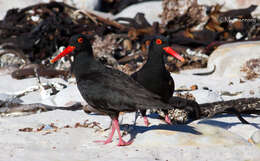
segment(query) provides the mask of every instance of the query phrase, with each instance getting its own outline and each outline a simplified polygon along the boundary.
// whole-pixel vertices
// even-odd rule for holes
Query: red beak
[[[49,61],[52,63],[56,62],[56,61],[70,53],[75,50],[76,47],[74,46],[69,46],[65,49],[59,54],[54,58],[51,60]]]
[[[181,56],[170,47],[164,47],[163,50],[164,50],[169,54],[173,56],[182,62],[184,62],[185,61],[183,57]]]

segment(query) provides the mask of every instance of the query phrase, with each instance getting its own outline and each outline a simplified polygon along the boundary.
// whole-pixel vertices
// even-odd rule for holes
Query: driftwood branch
[[[40,110],[43,111],[63,110],[69,110],[73,111],[80,110],[82,109],[82,105],[79,103],[77,103],[71,106],[66,107],[58,106],[51,106],[39,103],[31,104],[8,104],[8,106],[5,106],[1,107],[1,105],[7,104],[4,102],[0,102],[0,113],[1,115],[5,115],[15,113],[34,113]]]
[[[37,71],[39,76],[50,78],[56,77],[60,77],[67,78],[69,73],[69,71],[61,70],[59,70],[48,68],[39,67]],[[17,71],[12,72],[12,74],[11,74],[13,78],[17,79],[21,79],[30,77],[34,77],[35,75],[35,71],[33,71],[37,68],[32,67],[31,68],[21,69],[15,70]]]
[[[199,104],[195,101],[182,98],[178,97],[172,97],[169,103],[173,105],[173,109],[168,111],[168,115],[173,114],[176,109],[180,109],[183,110],[183,114],[178,117],[187,118],[194,120],[206,118],[210,118],[218,114],[227,113],[236,115],[241,122],[241,123],[248,124],[250,123],[244,119],[241,115],[244,114],[260,114],[260,98],[243,98],[234,100],[217,102],[211,103]],[[16,113],[35,113],[40,110],[40,111],[65,110],[70,110],[72,111],[84,109],[82,105],[79,103],[67,107],[57,106],[51,106],[39,103],[31,104],[23,104],[6,102],[0,101],[0,115],[6,115]],[[176,118],[174,115],[173,119],[179,122],[180,118]],[[183,122],[186,123],[185,119]],[[84,110],[88,113],[90,112]]]
[[[104,18],[97,15],[93,13],[88,11],[78,10],[74,12],[74,14],[81,13],[88,17],[90,19],[96,24],[98,23],[97,20],[109,26],[112,26],[120,30],[125,30],[126,28],[125,26],[120,24],[117,22],[113,20],[111,20],[108,18]]]
[[[230,111],[230,109],[234,109],[241,113],[241,114],[246,113],[249,111],[260,109],[260,98],[242,98],[240,99],[239,99],[227,101],[216,102],[212,103],[200,104],[200,108],[201,114],[203,117],[211,117],[217,114],[224,113]]]
[[[249,123],[242,116],[242,114],[260,114],[260,98],[244,98],[233,100],[216,102],[212,103],[199,104],[195,101],[191,100],[188,100],[184,98],[176,97],[172,97],[170,100],[170,104],[174,105],[174,109],[168,111],[168,115],[173,115],[169,118],[173,118],[175,122],[185,122],[188,120],[182,120],[178,117],[186,118],[194,120],[206,118],[210,118],[216,115],[224,113],[233,114],[237,116],[237,117],[242,123],[247,124]],[[182,110],[181,114],[175,112],[176,109]],[[160,112],[157,113],[161,114]]]

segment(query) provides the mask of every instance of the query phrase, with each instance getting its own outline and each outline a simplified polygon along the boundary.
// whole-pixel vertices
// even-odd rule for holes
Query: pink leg
[[[143,119],[146,126],[148,127],[150,123],[149,122],[147,117],[145,116],[143,116]]]
[[[118,121],[117,119],[113,119],[113,122],[114,126],[118,133],[119,138],[119,142],[118,146],[125,146],[129,145],[134,141],[130,141],[126,142],[122,139],[119,126]]]
[[[170,125],[172,125],[172,123],[167,114],[165,117],[165,122],[169,124]]]
[[[115,127],[113,121],[112,124],[112,130],[107,140],[103,141],[105,140],[98,140],[93,142],[100,143],[101,142],[105,144],[113,142],[112,141],[112,139],[115,131]]]

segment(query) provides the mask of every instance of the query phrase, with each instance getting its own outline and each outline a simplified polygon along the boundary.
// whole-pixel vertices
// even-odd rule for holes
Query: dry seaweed
[[[250,80],[254,80],[254,79],[259,77],[260,75],[260,58],[258,59],[254,59],[248,60],[245,64],[241,69],[241,71],[245,73],[245,79]]]

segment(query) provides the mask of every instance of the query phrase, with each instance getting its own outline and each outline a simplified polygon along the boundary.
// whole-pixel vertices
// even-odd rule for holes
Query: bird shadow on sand
[[[232,127],[232,126],[236,126],[237,125],[242,124],[239,120],[235,121],[236,120],[232,120],[232,122],[231,122],[227,120],[220,121],[220,120],[205,119],[200,121],[199,120],[198,124],[206,124],[219,127],[221,128],[228,129]],[[236,116],[231,114],[227,114],[225,115],[219,115],[214,117],[214,119],[219,118],[232,117],[236,117]],[[249,122],[250,124],[245,124],[247,125],[251,125],[255,127],[256,128],[260,129],[260,124],[252,123],[250,123],[250,120]],[[256,116],[248,115],[243,115],[243,118],[253,118]]]
[[[131,140],[135,139],[138,134],[141,134],[151,130],[162,130],[169,131],[180,132],[193,134],[197,135],[201,135],[202,133],[198,131],[193,127],[188,125],[172,125],[164,124],[160,124],[158,125],[153,125],[148,127],[144,126],[135,125],[120,125],[120,129],[122,130],[125,129],[125,126],[128,126],[129,129],[133,129],[129,132],[131,138],[129,139]]]

